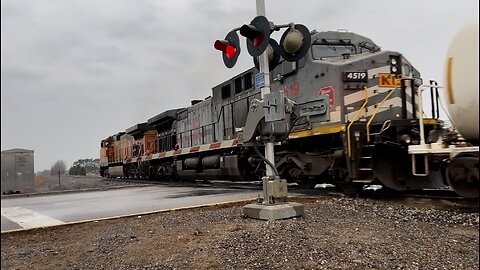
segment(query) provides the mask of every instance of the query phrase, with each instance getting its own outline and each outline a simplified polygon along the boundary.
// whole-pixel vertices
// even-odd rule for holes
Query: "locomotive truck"
[[[447,156],[434,156],[430,153],[422,153],[422,159],[408,151],[410,147],[442,140],[441,145],[461,145],[471,146],[478,143],[478,121],[476,140],[466,141],[445,128],[443,121],[439,119],[438,90],[431,81],[432,117],[424,118],[419,87],[424,85],[420,73],[401,52],[382,49],[369,38],[348,31],[309,31],[308,53],[298,61],[290,62],[280,57],[277,65],[270,71],[272,100],[262,100],[260,89],[256,87],[254,78],[259,71],[253,67],[212,88],[211,96],[201,100],[193,100],[189,106],[167,110],[147,120],[102,140],[100,145],[101,175],[107,177],[172,179],[217,179],[237,181],[257,181],[265,174],[265,159],[261,153],[265,141],[275,141],[275,166],[277,174],[289,182],[295,182],[304,187],[313,187],[319,183],[331,183],[349,192],[355,191],[365,185],[378,184],[397,190],[409,190],[427,188],[438,188],[449,184],[455,189],[464,189],[463,183],[467,181],[469,189],[476,189],[476,193],[458,192],[469,197],[478,197],[478,147],[473,161],[469,161],[477,171],[475,176],[468,179],[454,178],[462,184],[453,184],[448,167],[452,160]],[[284,116],[281,121],[271,122],[271,111],[280,108]],[[477,111],[478,120],[478,75],[477,71]]]

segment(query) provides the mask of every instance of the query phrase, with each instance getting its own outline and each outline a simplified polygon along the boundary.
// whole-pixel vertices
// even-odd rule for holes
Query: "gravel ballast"
[[[356,198],[319,198],[305,201],[305,216],[288,220],[266,221],[249,219],[243,216],[242,207],[244,203],[229,205],[177,211],[73,225],[2,234],[1,251],[1,269],[8,269],[479,269],[479,214],[447,210],[436,210],[430,207],[418,207],[401,202]]]

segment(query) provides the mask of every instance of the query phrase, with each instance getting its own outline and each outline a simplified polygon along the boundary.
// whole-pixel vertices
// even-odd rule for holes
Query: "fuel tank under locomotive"
[[[239,155],[224,155],[216,154],[218,155],[200,156],[189,157],[181,160],[177,160],[175,163],[177,174],[179,178],[190,179],[227,180],[241,181],[247,179],[244,163],[244,159]]]

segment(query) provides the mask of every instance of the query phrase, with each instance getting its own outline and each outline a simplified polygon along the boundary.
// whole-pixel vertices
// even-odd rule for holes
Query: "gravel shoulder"
[[[178,211],[42,229],[11,233],[1,234],[1,269],[8,269],[479,269],[479,212],[467,213],[413,207],[400,203],[358,198],[320,198],[313,200],[304,200],[306,216],[299,218],[274,221],[263,221],[244,218],[241,203],[230,205]]]

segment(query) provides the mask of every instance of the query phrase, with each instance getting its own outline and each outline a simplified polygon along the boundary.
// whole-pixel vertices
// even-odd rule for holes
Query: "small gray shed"
[[[34,151],[31,150],[15,148],[10,150],[1,151],[1,194],[18,193],[26,193],[34,191]]]

